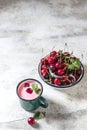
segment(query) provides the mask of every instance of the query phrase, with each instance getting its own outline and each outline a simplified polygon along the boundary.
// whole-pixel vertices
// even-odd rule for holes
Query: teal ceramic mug
[[[46,99],[45,98],[41,96],[43,92],[43,87],[41,83],[37,80],[35,79],[29,79],[31,78],[23,80],[17,85],[16,91],[20,101],[20,103],[22,107],[23,108],[27,111],[31,111],[35,110],[40,107],[47,108],[48,107],[48,103]],[[40,93],[35,93],[38,92]]]

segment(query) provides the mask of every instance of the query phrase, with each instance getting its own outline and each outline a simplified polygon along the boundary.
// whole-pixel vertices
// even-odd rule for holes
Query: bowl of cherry
[[[73,54],[68,52],[64,52],[61,50],[57,51],[53,50],[55,51],[50,52],[48,55],[41,59],[38,67],[38,71],[41,78],[44,82],[53,87],[60,88],[67,88],[72,86],[78,83],[82,78],[84,74],[84,67],[80,60],[80,59],[75,56],[73,56]]]

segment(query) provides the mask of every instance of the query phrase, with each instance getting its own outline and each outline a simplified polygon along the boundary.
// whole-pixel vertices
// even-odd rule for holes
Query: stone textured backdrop
[[[38,121],[39,126],[36,129],[45,130],[87,130],[87,0],[0,0],[0,130],[26,130],[31,129],[31,130],[35,129],[26,123],[27,117],[34,114],[26,112],[20,107],[16,93],[16,87],[19,82],[24,79],[29,78],[35,78],[39,80],[43,85],[44,89],[43,96],[47,99],[49,103],[49,107],[45,110],[46,112],[46,118]],[[83,58],[82,62],[84,65],[85,70],[85,74],[83,78],[80,83],[69,89],[61,90],[63,91],[53,89],[53,88],[45,84],[40,78],[37,71],[39,60],[40,62],[41,57],[47,55],[53,48],[57,50],[64,49],[65,42],[67,42],[68,46],[70,52],[72,52],[80,58],[83,53]],[[13,121],[9,123],[2,123],[4,122],[8,122]],[[43,54],[41,53],[43,48]],[[15,122],[14,120],[19,120]]]

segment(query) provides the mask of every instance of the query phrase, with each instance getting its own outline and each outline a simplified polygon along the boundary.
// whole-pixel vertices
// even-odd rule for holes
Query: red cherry
[[[50,67],[51,71],[54,72],[55,72],[56,68],[55,69],[55,64],[51,64]]]
[[[64,56],[70,56],[70,53],[68,52],[64,52]]]
[[[53,57],[58,53],[56,51],[52,51],[50,54],[50,56],[54,56]]]
[[[76,79],[77,81],[79,79],[79,75],[77,74],[74,75]]]
[[[63,69],[59,69],[57,73],[60,77],[61,76],[64,74],[64,70]]]
[[[63,67],[63,65],[59,62],[58,61],[55,65],[56,68],[58,69],[62,69]]]
[[[41,70],[41,74],[43,75],[43,74],[48,72],[47,68],[45,68]]]
[[[61,82],[61,85],[67,85],[67,81],[63,82]]]
[[[77,59],[74,55],[73,59],[76,60]]]
[[[48,64],[48,58],[49,60],[50,56],[46,56],[45,59],[47,62]]]
[[[42,58],[41,61],[41,65],[47,65],[47,62],[45,58]]]
[[[42,66],[45,62],[45,59],[43,57],[41,60],[41,61]]]
[[[25,83],[24,86],[25,87],[29,87],[31,85],[29,83]]]
[[[54,84],[59,85],[60,85],[60,80],[57,78],[55,78],[53,82]]]
[[[78,74],[76,75],[81,75],[81,71],[82,73],[81,69],[78,69],[76,73]]]
[[[45,74],[44,72],[42,76],[46,79],[50,78],[49,77],[49,75],[46,71]]]
[[[33,117],[29,117],[28,120],[28,124],[32,125],[35,124],[35,119]]]
[[[47,69],[47,66],[46,65],[42,65],[41,68],[41,69],[45,69],[43,68]]]
[[[48,62],[50,64],[51,64],[55,63],[55,59],[53,57],[49,57]]]
[[[66,64],[62,64],[62,67],[63,69],[66,68]]]
[[[32,94],[33,90],[31,88],[27,88],[26,91],[27,93]]]
[[[57,62],[58,62],[62,63],[61,62],[60,56],[57,60]]]
[[[70,76],[69,75],[69,80],[70,84],[73,84],[74,82],[74,78]]]
[[[68,75],[64,75],[63,77],[62,75],[61,82],[63,83],[67,81],[69,77]]]

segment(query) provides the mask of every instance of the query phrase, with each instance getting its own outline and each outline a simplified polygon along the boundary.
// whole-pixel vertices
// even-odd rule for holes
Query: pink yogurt
[[[33,83],[34,84],[37,84],[39,89],[41,89],[42,92],[42,88],[41,85],[37,82],[33,80],[27,80],[25,81],[20,84],[19,83],[18,91],[18,95],[23,99],[28,100],[32,100],[38,97],[39,96],[34,90],[31,94],[26,91],[28,88],[32,88]],[[29,87],[25,87],[25,83],[29,83]]]

